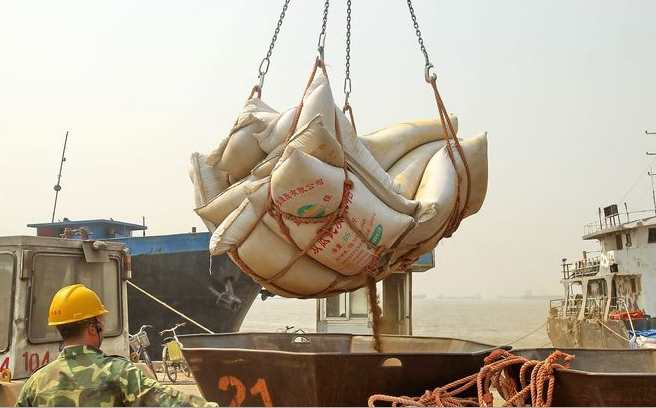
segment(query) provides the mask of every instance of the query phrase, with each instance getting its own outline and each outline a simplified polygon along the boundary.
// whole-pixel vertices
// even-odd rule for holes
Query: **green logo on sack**
[[[373,233],[369,239],[369,241],[375,245],[378,245],[381,240],[382,240],[383,232],[383,226],[379,223],[374,229]]]
[[[297,209],[297,215],[301,217],[314,218],[321,217],[325,215],[325,208],[322,206],[314,204],[308,204],[303,206],[302,206]]]

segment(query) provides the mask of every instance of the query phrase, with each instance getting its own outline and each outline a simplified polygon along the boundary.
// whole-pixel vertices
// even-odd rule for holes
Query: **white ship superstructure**
[[[547,331],[555,347],[614,348],[627,348],[633,332],[654,329],[656,325],[652,315],[656,314],[656,217],[653,212],[619,213],[617,205],[612,205],[599,210],[599,220],[585,226],[583,240],[598,240],[601,250],[597,253],[583,252],[583,259],[573,263],[563,260],[563,283],[566,298],[552,302]]]

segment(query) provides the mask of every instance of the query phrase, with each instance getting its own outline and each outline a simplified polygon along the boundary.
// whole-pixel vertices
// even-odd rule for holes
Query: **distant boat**
[[[556,299],[560,297],[560,295],[533,295],[531,291],[527,290],[522,296],[510,296],[500,295],[495,298],[500,299],[513,299],[534,300],[547,300]]]
[[[421,300],[426,299],[427,295],[425,294],[413,294],[412,297],[413,300]]]
[[[437,298],[442,299],[481,299],[482,297],[480,293],[476,293],[472,296],[446,296],[443,294],[439,294],[437,297]]]

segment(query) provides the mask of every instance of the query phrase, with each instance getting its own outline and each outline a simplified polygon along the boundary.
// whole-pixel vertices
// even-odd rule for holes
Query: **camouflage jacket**
[[[55,361],[36,371],[24,385],[15,406],[97,406],[188,406],[192,407],[203,406],[218,406],[199,397],[185,394],[173,388],[146,377],[144,373],[127,359],[117,356],[107,356],[100,350],[90,346],[77,345],[64,348]]]

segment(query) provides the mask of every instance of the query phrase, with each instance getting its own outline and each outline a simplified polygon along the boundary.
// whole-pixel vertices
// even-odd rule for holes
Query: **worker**
[[[123,357],[106,355],[100,349],[104,336],[105,325],[104,315],[108,313],[96,293],[81,284],[75,284],[60,289],[54,296],[49,309],[48,326],[56,326],[63,339],[63,349],[54,361],[34,372],[24,385],[15,406],[218,406],[199,397],[185,394],[178,390],[149,378],[129,360]]]

